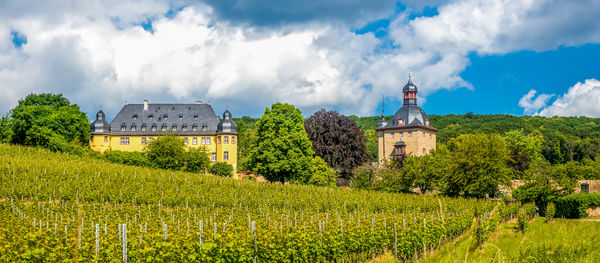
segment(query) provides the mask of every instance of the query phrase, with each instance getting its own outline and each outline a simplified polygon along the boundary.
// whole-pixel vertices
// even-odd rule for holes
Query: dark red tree
[[[372,161],[370,157],[367,153],[363,131],[358,128],[354,120],[342,115],[335,111],[327,111],[323,109],[315,112],[312,116],[305,120],[304,125],[309,138],[312,142],[312,148],[316,155],[320,157],[341,176],[347,178],[351,177],[351,171],[356,167],[366,162]]]

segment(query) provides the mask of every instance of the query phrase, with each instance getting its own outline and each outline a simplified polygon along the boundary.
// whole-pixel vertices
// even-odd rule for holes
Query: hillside
[[[312,261],[362,260],[397,248],[399,258],[420,257],[422,246],[433,248],[456,237],[470,227],[476,212],[490,211],[495,204],[490,201],[401,194],[309,186],[273,184],[188,173],[113,164],[101,160],[51,152],[43,149],[0,144],[0,244],[0,261],[62,261],[66,260],[109,261],[129,259],[133,261],[252,261],[265,262]]]
[[[600,118],[578,117],[549,117],[502,115],[497,114],[491,115],[484,115],[468,113],[461,115],[450,114],[446,115],[429,115],[432,126],[438,129],[437,138],[438,143],[446,143],[451,139],[462,134],[475,133],[496,133],[503,134],[508,131],[521,129],[527,133],[538,131],[544,136],[544,157],[553,163],[560,163],[572,160],[578,161],[586,158],[593,159],[600,154]],[[359,117],[353,115],[348,117],[356,121],[358,127],[365,131],[367,148],[370,156],[376,159],[376,137],[374,130],[381,118],[381,116]],[[258,119],[245,116],[234,120],[239,123],[243,122],[245,129],[252,130]],[[392,116],[386,116],[386,120],[390,120]]]

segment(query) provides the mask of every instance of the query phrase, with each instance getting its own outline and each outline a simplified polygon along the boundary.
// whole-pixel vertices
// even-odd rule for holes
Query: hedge
[[[600,194],[592,193],[579,193],[565,196],[558,198],[555,201],[556,208],[555,215],[556,218],[562,217],[571,218],[576,218],[587,217],[588,215],[586,210],[593,205],[600,205]]]

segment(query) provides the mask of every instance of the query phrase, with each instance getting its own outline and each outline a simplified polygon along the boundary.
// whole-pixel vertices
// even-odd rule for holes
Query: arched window
[[[165,124],[163,124],[161,128],[161,131],[166,131],[167,129],[167,125]]]
[[[136,125],[134,124],[132,124],[131,129],[131,131],[136,131]]]
[[[173,125],[172,126],[171,130],[174,131],[178,130],[177,129],[177,125],[175,124]]]
[[[157,125],[155,124],[153,124],[151,128],[152,131],[157,131]]]
[[[121,131],[126,131],[126,125],[124,122],[121,126]]]
[[[197,131],[198,127],[195,123],[192,127],[192,131]]]
[[[144,123],[143,125],[142,123],[141,130],[142,131],[146,131],[147,127],[148,126]]]

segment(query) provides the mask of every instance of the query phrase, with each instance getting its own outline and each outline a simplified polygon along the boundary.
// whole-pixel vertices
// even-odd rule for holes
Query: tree
[[[357,167],[353,171],[353,175],[350,181],[350,186],[354,188],[366,189],[370,189],[374,187],[375,182],[377,179],[377,166],[370,163],[366,163],[362,165]]]
[[[237,144],[238,150],[238,166],[240,170],[244,170],[248,169],[247,165],[250,157],[252,148],[255,140],[256,140],[256,131],[253,127],[249,127],[248,122],[252,122],[249,116],[245,116],[240,119],[236,120],[238,136],[238,140]]]
[[[88,142],[88,138],[90,130],[89,121],[85,113],[82,112],[76,104],[72,104],[60,94],[30,94],[24,99],[19,101],[18,105],[11,111],[10,115],[12,131],[11,141],[17,144],[46,146],[48,145],[39,141],[45,136],[47,142],[51,138],[65,142],[66,144],[74,142],[80,145],[84,145]],[[30,138],[27,134],[39,136],[36,138]],[[59,146],[53,150],[61,150]],[[33,128],[36,132],[30,132]]]
[[[202,146],[203,147],[188,147],[184,154],[185,170],[191,172],[203,172],[207,170],[210,166],[210,159],[206,147]]]
[[[233,167],[229,164],[225,162],[217,162],[210,167],[210,173],[221,176],[229,177],[233,175]]]
[[[184,152],[185,154],[184,145],[185,147],[183,138],[170,134],[168,134],[159,137],[155,140],[146,145],[145,150],[150,161],[159,167],[165,169],[173,169],[173,170],[182,168],[184,165]]]
[[[322,159],[317,156],[313,158],[312,167],[312,174],[310,179],[308,183],[319,186],[335,186],[335,174],[333,169],[329,167],[326,162]]]
[[[437,150],[433,151],[431,154],[422,156],[408,156],[404,161],[404,166],[402,172],[404,178],[411,178],[413,182],[412,186],[419,189],[420,193],[424,194],[427,192],[438,188],[438,185],[446,172],[448,164],[447,150],[443,145],[439,145]]]
[[[456,196],[461,195],[475,197],[495,197],[499,190],[499,185],[510,185],[510,170],[507,165],[509,158],[509,152],[503,139],[500,135],[496,134],[487,135],[479,133],[480,134],[469,134],[461,135],[450,140],[448,147],[450,151],[450,157],[449,171],[444,179],[446,184],[443,190],[444,193],[451,196]]]
[[[307,183],[311,177],[312,160],[314,153],[311,148],[311,143],[307,135],[303,125],[304,121],[300,110],[289,104],[276,103],[271,106],[272,109],[266,108],[265,112],[257,124],[257,136],[248,163],[248,167],[252,169],[255,173],[263,175],[268,181],[278,181],[283,182],[288,181],[300,183]]]
[[[530,164],[535,161],[538,161],[543,158],[542,153],[542,146],[544,139],[541,133],[537,130],[526,136],[522,129],[520,130],[513,130],[505,133],[504,139],[509,150],[510,158],[508,162],[509,167],[515,171],[517,178],[522,178],[524,172],[528,169]]]
[[[2,116],[0,119],[0,143],[7,143],[11,141],[12,133],[12,129],[10,119],[8,116]]]
[[[323,109],[316,112],[303,123],[309,138],[312,142],[312,150],[339,174],[346,178],[350,177],[352,170],[356,167],[371,160],[367,152],[365,144],[365,138],[363,132],[357,127],[356,122],[349,118],[342,115],[335,111],[327,111]]]

